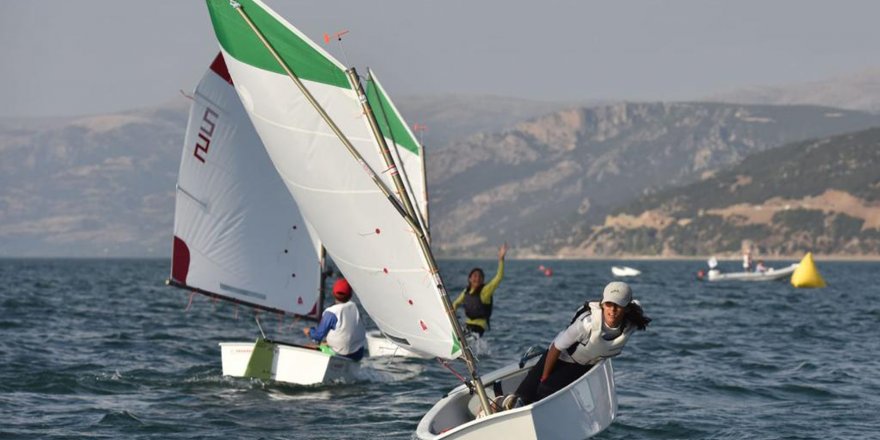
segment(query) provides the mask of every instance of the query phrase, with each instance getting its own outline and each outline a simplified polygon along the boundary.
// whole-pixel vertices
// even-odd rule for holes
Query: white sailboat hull
[[[771,269],[765,272],[747,272],[717,273],[711,270],[708,275],[708,281],[771,281],[780,279],[791,275],[797,267],[797,264],[792,264],[791,266],[780,269]]]
[[[387,338],[378,331],[369,331],[366,336],[368,354],[372,357],[387,356],[393,356],[417,358],[425,358],[422,356],[396,344]]]
[[[479,408],[479,401],[463,385],[456,388],[436,404],[422,419],[417,428],[416,437],[421,440],[458,439],[484,439],[491,438],[525,440],[550,439],[582,439],[594,436],[608,427],[616,416],[617,402],[611,360],[604,360],[579,379],[556,393],[530,405],[496,413],[490,416],[476,419],[475,415]],[[529,368],[539,359],[535,358],[521,368],[516,363],[482,376],[490,399],[495,397],[495,383],[500,382],[502,395],[513,392],[526,375]]]
[[[302,385],[307,385],[354,380],[359,367],[359,363],[340,356],[332,356],[318,350],[290,345],[276,344],[270,380],[280,382]],[[224,376],[239,377],[245,377],[245,372],[255,344],[251,342],[225,342],[219,344],[221,348],[222,372]]]

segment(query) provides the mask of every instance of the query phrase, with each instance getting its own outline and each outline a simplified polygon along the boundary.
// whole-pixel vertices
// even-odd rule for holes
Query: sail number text
[[[194,156],[203,163],[205,163],[205,157],[208,152],[211,140],[219,114],[209,107],[206,107],[198,133],[198,138],[195,145]]]

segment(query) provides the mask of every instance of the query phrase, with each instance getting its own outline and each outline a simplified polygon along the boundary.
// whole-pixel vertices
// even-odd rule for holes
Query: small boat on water
[[[790,276],[798,266],[798,264],[793,264],[787,267],[779,269],[770,268],[762,272],[731,272],[727,273],[716,270],[709,270],[705,279],[711,282],[724,281],[771,281],[778,280]]]
[[[641,271],[630,267],[624,266],[613,266],[611,269],[612,274],[615,276],[620,277],[637,276],[641,274]]]
[[[481,417],[479,398],[466,386],[462,385],[452,390],[429,410],[417,426],[416,437],[421,440],[458,439],[482,439],[486,438],[531,440],[536,439],[582,439],[594,436],[608,427],[616,416],[617,402],[611,359],[604,359],[577,380],[550,396],[534,403]],[[536,356],[527,362],[520,362],[492,372],[481,378],[491,399],[515,391],[540,356]]]
[[[608,427],[616,415],[617,403],[610,360],[604,360],[567,387],[535,403],[501,412],[489,399],[514,391],[532,365],[521,360],[488,375],[479,374],[477,359],[454,312],[430,244],[422,180],[415,178],[423,164],[421,147],[370,70],[365,85],[355,69],[344,66],[259,0],[208,0],[211,19],[236,90],[278,172],[317,237],[355,291],[360,302],[382,334],[405,349],[446,362],[461,359],[468,371],[468,378],[456,374],[465,384],[450,391],[420,421],[415,435],[422,439],[581,439],[595,435]]]
[[[273,314],[318,321],[323,309],[323,283],[324,253],[320,240],[306,221],[275,169],[236,92],[223,55],[217,55],[193,93],[177,184],[171,275],[167,284],[187,290]],[[223,375],[235,377],[250,377],[303,385],[353,379],[359,364],[346,358],[321,351],[317,347],[270,341],[264,337],[255,342],[220,342]]]

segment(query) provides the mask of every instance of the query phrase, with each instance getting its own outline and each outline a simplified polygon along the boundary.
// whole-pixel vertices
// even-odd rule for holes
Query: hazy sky
[[[324,33],[349,30],[342,53],[334,41],[328,49],[345,64],[373,68],[393,96],[446,93],[487,94],[557,101],[600,99],[654,100],[691,99],[746,85],[786,84],[820,79],[880,67],[880,1],[742,0],[593,1],[449,0],[389,0],[317,1],[265,0],[273,8],[318,42]],[[2,2],[0,20],[0,116],[55,116],[103,113],[154,105],[174,99],[179,89],[192,90],[218,49],[203,0],[33,0]]]

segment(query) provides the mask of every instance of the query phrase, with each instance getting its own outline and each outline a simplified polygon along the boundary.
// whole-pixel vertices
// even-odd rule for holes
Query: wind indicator
[[[350,32],[346,29],[335,33],[332,36],[339,44],[340,50],[342,51],[343,59],[345,60],[345,64],[351,66],[347,59],[347,56],[345,52],[344,47],[342,44],[342,37]],[[325,44],[329,45],[331,40],[331,35],[325,32],[323,36]]]
[[[422,124],[418,123],[413,123],[412,128],[414,133],[415,132],[416,133],[418,137],[418,141],[420,145],[424,145],[424,141],[423,140],[424,134],[428,129],[427,125]]]

